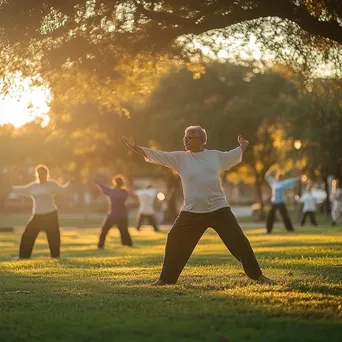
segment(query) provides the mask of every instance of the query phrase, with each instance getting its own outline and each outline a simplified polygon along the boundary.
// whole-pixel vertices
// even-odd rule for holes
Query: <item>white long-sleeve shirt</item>
[[[157,190],[152,188],[148,188],[146,189],[136,190],[135,193],[139,200],[139,210],[141,214],[148,215],[153,215],[155,210],[154,209],[154,202],[157,194]]]
[[[12,192],[16,194],[31,197],[33,201],[33,206],[32,210],[33,214],[45,214],[56,211],[57,209],[54,198],[56,194],[64,191],[69,184],[61,185],[54,180],[50,180],[44,183],[33,182],[23,186],[12,186]]]
[[[306,192],[301,196],[300,201],[302,203],[304,203],[303,212],[312,211],[316,211],[316,202],[311,192]]]
[[[197,213],[205,213],[215,211],[224,207],[228,207],[228,203],[221,187],[220,178],[220,174],[222,170],[228,170],[232,167],[241,162],[242,158],[242,149],[239,147],[228,152],[223,152],[215,150],[210,150],[204,149],[204,151],[198,152],[184,151],[166,152],[154,150],[144,147],[142,148],[148,158],[144,158],[148,162],[169,167],[179,174],[182,182],[184,197],[184,203],[181,210]]]

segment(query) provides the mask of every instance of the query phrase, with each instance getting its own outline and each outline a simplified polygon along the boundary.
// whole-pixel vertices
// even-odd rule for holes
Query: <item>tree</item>
[[[302,171],[307,173],[310,178],[315,179],[321,177],[326,185],[327,199],[326,207],[329,211],[329,195],[328,176],[331,175],[342,181],[342,157],[341,153],[342,139],[342,106],[341,102],[342,94],[342,81],[335,79],[317,79],[301,91],[297,100],[289,113],[289,120],[293,123],[286,128],[288,136],[293,139],[300,139],[302,142],[301,152],[306,161]]]
[[[94,169],[99,166],[106,166],[128,175],[133,173],[137,159],[131,156],[129,151],[125,147],[122,141],[122,135],[142,137],[141,128],[143,124],[140,108],[159,76],[163,72],[165,61],[157,62],[152,66],[142,59],[134,61],[126,62],[125,77],[119,81],[108,78],[101,80],[89,72],[77,68],[64,70],[60,73],[51,75],[51,83],[54,90],[54,96],[50,110],[51,123],[54,127],[55,134],[64,137],[69,143],[75,159],[75,164],[80,169]],[[138,63],[146,63],[145,73],[141,73]],[[134,84],[133,79],[139,76],[140,84]]]
[[[0,6],[0,27],[2,46],[2,56],[7,65],[3,70],[8,70],[10,61],[16,68],[26,69],[35,65],[40,65],[45,69],[53,70],[63,65],[77,63],[91,70],[96,70],[103,75],[103,70],[112,73],[112,64],[118,64],[125,53],[136,56],[146,51],[159,52],[163,51],[188,58],[203,51],[194,44],[195,37],[201,41],[200,46],[216,51],[221,48],[219,41],[236,45],[232,37],[238,38],[242,44],[235,50],[239,50],[248,45],[252,33],[262,45],[265,53],[272,52],[275,58],[281,61],[287,60],[304,68],[323,62],[341,66],[342,21],[342,3],[338,0],[241,0],[237,1],[229,0],[158,0],[154,1],[130,0],[72,0],[68,1],[50,0],[41,1],[33,0],[6,0]],[[26,61],[30,55],[30,64]]]

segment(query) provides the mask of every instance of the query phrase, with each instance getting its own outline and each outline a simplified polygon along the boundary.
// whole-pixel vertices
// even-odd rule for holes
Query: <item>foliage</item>
[[[211,0],[186,1],[172,0],[149,1],[133,0],[77,0],[67,1],[47,0],[43,2],[35,0],[7,0],[0,3],[0,31],[2,46],[2,75],[11,70],[22,70],[33,69],[42,71],[58,69],[62,66],[74,64],[103,76],[110,74],[113,79],[119,76],[112,66],[117,65],[126,54],[133,56],[152,53],[165,53],[185,59],[200,59],[204,51],[212,51],[215,57],[220,51],[241,59],[240,52],[248,48],[251,39],[256,39],[264,59],[271,57],[281,62],[287,61],[304,69],[312,69],[324,63],[338,74],[341,61],[342,25],[341,27],[342,6],[339,0],[309,1],[275,0]]]
[[[342,160],[340,147],[342,144],[342,105],[341,101],[342,95],[342,83],[340,80],[318,79],[307,85],[306,89],[303,89],[298,100],[294,103],[288,119],[291,123],[287,129],[288,135],[293,139],[302,139],[303,145],[301,153],[306,157],[306,164],[304,170],[308,172],[310,177],[314,177],[321,173],[332,175],[342,180]]]

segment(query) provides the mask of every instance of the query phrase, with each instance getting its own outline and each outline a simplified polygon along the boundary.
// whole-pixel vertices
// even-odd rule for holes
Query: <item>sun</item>
[[[43,120],[42,124],[45,125],[48,123],[49,119],[47,114],[48,110],[41,110],[36,112],[31,109],[24,103],[15,101],[14,99],[5,99],[0,102],[0,125],[7,124],[12,124],[16,128],[18,128],[29,122],[30,122],[39,117],[41,117]]]
[[[47,125],[49,121],[48,113],[50,109],[49,104],[51,100],[51,93],[48,87],[42,86],[32,86],[29,78],[24,80],[20,80],[20,84],[15,85],[9,89],[8,95],[0,99],[0,125],[11,124],[15,127],[18,128],[29,122],[30,122],[38,118],[42,118],[42,125]]]

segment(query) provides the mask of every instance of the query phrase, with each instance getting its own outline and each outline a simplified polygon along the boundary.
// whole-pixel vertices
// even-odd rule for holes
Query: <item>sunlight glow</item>
[[[18,76],[15,83],[9,90],[8,94],[0,99],[0,125],[7,124],[11,124],[17,128],[18,128],[29,122],[31,122],[38,118],[42,118],[42,125],[45,126],[49,123],[49,118],[47,114],[50,109],[49,104],[51,100],[51,94],[49,88],[45,86],[32,86],[32,81],[28,78],[23,80]]]
[[[157,195],[158,200],[160,201],[164,201],[166,197],[164,193],[160,192],[158,192]]]
[[[295,140],[294,145],[295,149],[299,150],[302,146],[302,144],[301,140]]]

